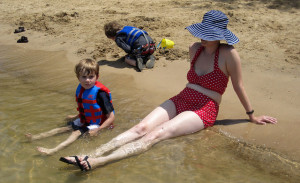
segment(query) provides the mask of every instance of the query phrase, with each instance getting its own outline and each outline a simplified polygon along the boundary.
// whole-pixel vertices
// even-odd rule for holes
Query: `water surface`
[[[102,132],[98,137],[86,137],[78,140],[70,146],[51,156],[41,156],[35,151],[36,146],[53,147],[67,138],[69,134],[63,134],[32,142],[27,142],[24,137],[25,133],[30,132],[34,134],[65,125],[64,119],[67,115],[76,113],[76,104],[74,100],[74,93],[78,83],[73,70],[75,64],[67,60],[65,51],[50,52],[29,50],[19,47],[1,45],[0,50],[0,121],[0,160],[1,164],[0,169],[1,182],[118,182],[144,183],[177,182],[241,182],[245,183],[262,182],[269,183],[296,182],[300,181],[298,164],[290,160],[282,158],[269,149],[241,142],[237,139],[232,139],[216,132],[212,129],[204,130],[195,134],[168,140],[155,145],[152,149],[142,154],[109,164],[89,172],[83,173],[75,166],[67,165],[58,161],[60,156],[83,154],[90,152],[113,137],[134,125],[154,107],[143,96],[143,92],[136,89],[129,76],[116,74],[108,76],[104,74],[100,79],[102,83],[112,89],[113,100],[116,112],[115,129]],[[120,77],[124,78],[129,77],[126,83],[121,81]]]

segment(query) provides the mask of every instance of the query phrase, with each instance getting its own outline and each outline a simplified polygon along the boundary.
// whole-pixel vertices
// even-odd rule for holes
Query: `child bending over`
[[[118,22],[113,21],[108,23],[104,25],[104,30],[107,37],[115,41],[117,45],[121,48],[128,54],[125,58],[125,62],[131,65],[136,67],[139,72],[146,66],[146,68],[154,68],[155,57],[151,54],[153,54],[155,50],[155,44],[152,39],[147,32],[138,28],[130,26],[124,26],[124,27],[117,23]]]

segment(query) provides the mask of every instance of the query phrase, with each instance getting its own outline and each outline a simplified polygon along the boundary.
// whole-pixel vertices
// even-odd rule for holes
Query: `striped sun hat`
[[[231,31],[227,29],[227,25],[229,21],[227,17],[223,12],[215,10],[212,10],[204,14],[202,23],[196,23],[185,28],[190,31],[190,33],[196,37],[209,41],[222,40],[226,40],[229,45],[231,45],[235,44],[239,42],[239,40]]]

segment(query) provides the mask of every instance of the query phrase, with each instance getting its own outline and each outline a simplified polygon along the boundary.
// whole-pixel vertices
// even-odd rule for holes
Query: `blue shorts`
[[[69,123],[69,125],[71,125],[73,130],[76,131],[74,130],[78,130],[82,133],[80,134],[83,134],[92,129],[98,128],[100,126],[98,125],[92,125],[86,126],[81,123],[79,118],[77,118],[77,119]]]

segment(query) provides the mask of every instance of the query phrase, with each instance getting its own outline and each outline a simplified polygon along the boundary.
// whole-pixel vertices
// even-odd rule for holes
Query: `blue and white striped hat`
[[[231,45],[235,44],[239,42],[239,40],[231,31],[227,29],[227,25],[229,21],[227,17],[223,12],[215,10],[212,10],[204,14],[202,23],[196,23],[185,28],[190,31],[190,33],[196,37],[209,41],[222,40],[226,40],[229,45]]]

